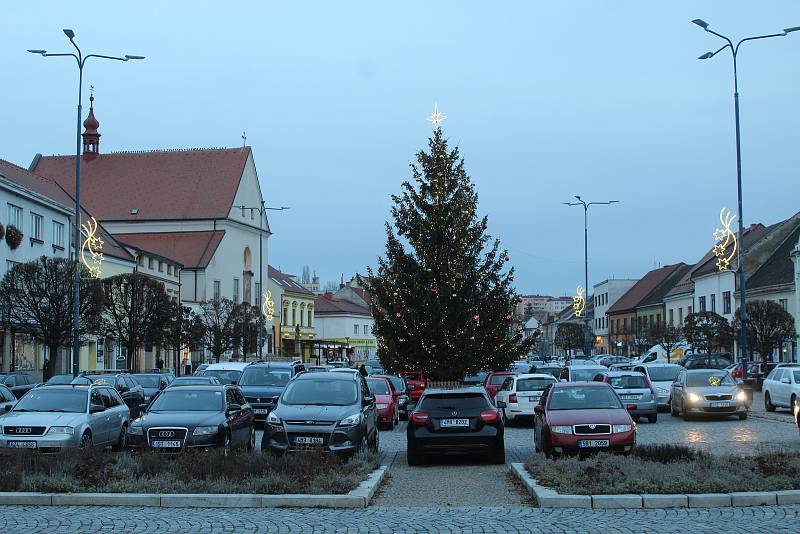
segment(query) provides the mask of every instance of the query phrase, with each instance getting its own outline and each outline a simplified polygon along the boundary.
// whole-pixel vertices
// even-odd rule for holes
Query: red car
[[[401,371],[396,374],[402,377],[406,380],[407,385],[411,387],[411,400],[415,402],[420,398],[427,387],[427,381],[422,371]]]
[[[625,405],[611,386],[604,382],[557,383],[547,388],[543,394],[539,404],[534,407],[534,444],[536,452],[543,452],[549,457],[554,457],[564,453],[584,453],[599,450],[615,451],[628,454],[636,444],[636,427],[628,410],[637,405]]]
[[[517,374],[510,371],[494,371],[489,373],[486,377],[483,385],[490,397],[490,398],[494,398],[499,390],[501,389],[503,383],[508,377]]]
[[[399,422],[399,409],[397,399],[392,393],[392,388],[387,379],[383,378],[376,378],[368,377],[366,380],[370,391],[374,398],[377,415],[377,424],[390,430],[394,428]]]

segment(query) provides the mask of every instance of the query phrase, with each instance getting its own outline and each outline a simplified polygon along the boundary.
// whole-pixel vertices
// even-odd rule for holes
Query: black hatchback
[[[475,387],[453,389],[427,389],[419,400],[415,409],[410,415],[407,430],[407,461],[410,466],[418,465],[430,454],[472,453],[486,454],[493,463],[501,464],[505,463],[504,430],[500,415],[483,388]]]

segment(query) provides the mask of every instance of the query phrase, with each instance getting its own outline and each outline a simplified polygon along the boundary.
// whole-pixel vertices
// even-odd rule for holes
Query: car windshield
[[[221,411],[223,404],[223,392],[219,390],[186,390],[182,388],[173,390],[169,389],[165,390],[158,395],[149,407],[147,411],[164,412],[190,412],[200,411],[204,412]]]
[[[486,409],[490,406],[482,393],[438,393],[424,396],[420,404],[420,410],[442,410],[446,409],[473,410],[481,410]]]
[[[619,399],[612,389],[607,387],[569,387],[565,388],[555,388],[550,396],[549,407],[550,410],[574,410],[597,409],[621,409],[622,406]]]
[[[668,367],[652,367],[648,368],[648,371],[651,381],[658,382],[674,381],[681,370],[680,366]]]
[[[239,381],[240,386],[263,386],[284,387],[289,381],[291,377],[291,370],[287,368],[250,367],[243,372]]]
[[[510,375],[504,374],[495,374],[497,375],[492,375],[492,376],[489,383],[492,385],[499,385],[503,383]]]
[[[555,382],[555,379],[537,378],[525,378],[517,380],[517,392],[532,391],[540,391],[544,390],[546,386]]]
[[[96,385],[105,385],[114,386],[116,382],[116,375],[94,375],[88,374],[83,376],[88,380]],[[73,381],[72,384],[80,383]],[[77,379],[82,377],[76,377]]]
[[[64,385],[72,383],[74,379],[73,374],[63,374],[54,376],[47,380],[46,384],[53,384]]]
[[[86,377],[82,376],[80,376],[73,378],[69,383],[69,384],[78,385],[90,385],[92,384],[92,380]]]
[[[485,372],[480,372],[474,375],[469,375],[465,377],[465,381],[470,382],[483,382],[488,374]]]
[[[215,370],[205,369],[199,376],[211,376],[217,378],[221,383],[226,384],[236,384],[241,376],[243,372],[236,370],[231,370],[213,369]]]
[[[728,373],[723,371],[705,371],[707,372],[691,373],[687,374],[687,387],[703,387],[732,386],[736,384]]]
[[[368,379],[367,382],[370,392],[374,395],[389,395],[391,394],[388,383],[383,379]]]
[[[358,390],[354,380],[334,380],[308,379],[292,381],[285,389],[281,397],[281,403],[290,405],[346,406],[355,404],[358,399]]]
[[[52,389],[44,387],[45,388],[37,388],[29,392],[18,401],[13,411],[20,412],[54,412],[85,413],[87,406],[87,391],[83,390],[61,389]]]
[[[588,369],[571,369],[571,377],[570,381],[576,382],[585,381],[592,381],[596,375],[604,370],[600,368],[592,368]]]
[[[615,389],[649,389],[646,379],[643,375],[626,375],[622,376],[608,377],[608,383]]]
[[[161,376],[157,375],[149,375],[137,374],[134,375],[136,379],[143,387],[148,388],[158,388],[160,385]]]
[[[215,381],[201,378],[183,377],[179,377],[172,381],[170,385],[172,386],[181,385],[179,386],[190,385],[206,385],[214,383]],[[211,376],[207,378],[212,378]]]

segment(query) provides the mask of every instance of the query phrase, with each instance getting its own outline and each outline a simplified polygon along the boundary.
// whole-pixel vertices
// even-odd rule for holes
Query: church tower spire
[[[98,131],[99,126],[99,122],[95,117],[93,107],[94,96],[91,93],[90,100],[90,108],[88,116],[83,123],[85,130],[82,135],[83,139],[83,153],[84,159],[89,160],[94,159],[99,153],[99,144],[101,135]]]

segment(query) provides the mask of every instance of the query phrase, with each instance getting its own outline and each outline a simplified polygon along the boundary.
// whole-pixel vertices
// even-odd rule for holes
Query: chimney
[[[323,295],[325,299],[331,301],[333,300],[333,295],[331,292],[327,291]]]

